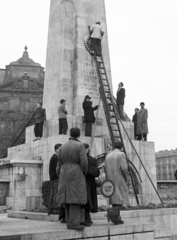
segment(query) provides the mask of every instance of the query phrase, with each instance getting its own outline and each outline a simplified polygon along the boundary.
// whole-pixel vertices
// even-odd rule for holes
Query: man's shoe
[[[63,219],[62,218],[61,223],[66,223],[66,221],[67,220]]]
[[[54,212],[50,209],[48,209],[48,215],[54,214],[52,213]]]
[[[118,221],[117,221],[113,224],[117,225],[124,224],[124,221],[120,220]]]
[[[82,226],[88,227],[91,226],[92,223],[90,222],[83,222],[79,224]]]
[[[67,225],[67,229],[69,230],[73,230],[80,231],[84,230],[85,227],[80,225],[75,226],[71,225]]]

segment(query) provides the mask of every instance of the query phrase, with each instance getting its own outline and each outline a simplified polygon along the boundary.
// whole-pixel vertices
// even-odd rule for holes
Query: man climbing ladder
[[[90,27],[90,32],[91,44],[93,48],[93,49],[97,56],[100,56],[101,52],[102,52],[101,43],[102,38],[104,34],[104,32],[100,22],[96,22],[96,24],[92,25],[91,29]]]

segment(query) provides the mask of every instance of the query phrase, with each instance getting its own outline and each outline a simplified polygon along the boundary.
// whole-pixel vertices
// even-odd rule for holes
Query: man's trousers
[[[67,120],[66,118],[63,118],[59,119],[59,134],[66,134],[68,129],[68,125]]]
[[[124,105],[122,104],[117,104],[118,108],[118,112],[121,119],[122,120],[124,121],[125,120],[124,115]]]
[[[83,209],[81,209],[81,205],[77,204],[65,204],[65,210],[66,224],[69,226],[80,226],[80,224],[83,220],[82,221],[83,216],[82,211],[84,211],[84,207]]]
[[[100,39],[92,38],[91,39],[91,44],[94,50],[94,52],[95,50],[97,54],[101,54],[102,50],[101,44],[101,40]]]
[[[42,137],[43,133],[43,122],[41,123],[36,123],[34,129],[35,138],[36,137]]]
[[[92,123],[90,122],[86,122],[85,131],[85,136],[92,136]]]

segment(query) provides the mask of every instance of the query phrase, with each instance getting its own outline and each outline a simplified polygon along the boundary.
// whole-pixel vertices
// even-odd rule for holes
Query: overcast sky
[[[126,90],[125,110],[131,119],[134,112],[134,108],[139,106],[140,101],[145,101],[145,106],[149,112],[149,130],[148,141],[155,141],[155,147],[156,151],[168,149],[168,150],[177,148],[177,99],[176,95],[177,89],[177,0],[105,0],[106,4],[107,19],[109,44],[110,48],[111,64],[114,93],[116,92],[117,85],[120,81],[124,82]],[[30,57],[35,61],[45,67],[49,11],[50,0],[0,0],[0,68],[5,68],[5,66],[21,57],[24,50],[24,46],[27,45]]]

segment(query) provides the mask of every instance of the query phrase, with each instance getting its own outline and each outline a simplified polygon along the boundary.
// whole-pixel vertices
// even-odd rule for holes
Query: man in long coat
[[[148,127],[148,121],[147,123],[148,115],[148,110],[144,108],[145,104],[146,103],[142,102],[140,104],[141,109],[139,111],[137,118],[137,126],[136,133],[138,136],[138,140],[142,140],[147,141]]]
[[[46,112],[44,108],[42,108],[42,104],[40,103],[41,102],[37,103],[37,108],[35,112],[33,117],[33,121],[35,125],[34,129],[34,133],[36,138],[34,141],[38,140],[42,137],[43,133],[43,125],[46,120]]]
[[[68,142],[62,145],[60,149],[59,159],[56,172],[59,176],[58,200],[60,206],[64,204],[65,208],[65,213],[67,228],[77,230],[83,230],[85,227],[80,225],[82,221],[81,216],[83,211],[81,207],[87,203],[87,198],[86,181],[85,176],[88,170],[88,164],[85,147],[82,143],[77,140],[80,136],[80,128],[72,128],[70,131],[70,135],[71,137]]]
[[[117,96],[116,100],[117,102],[118,112],[121,119],[121,120],[125,121],[124,113],[124,109],[125,93],[125,89],[123,88],[123,84],[121,81],[118,85]]]
[[[49,163],[49,174],[51,185],[51,190],[49,199],[48,208],[48,215],[56,213],[55,212],[56,209],[57,211],[56,196],[58,189],[58,177],[56,173],[56,168],[58,160],[58,155],[60,150],[61,144],[56,144],[54,147],[55,152],[52,156]],[[58,210],[59,212],[59,209]]]
[[[91,97],[88,95],[86,95],[83,103],[84,117],[84,122],[86,123],[85,130],[85,136],[91,136],[92,134],[92,123],[96,122],[95,121],[94,111],[98,109],[98,106],[92,107],[92,102],[90,101]]]
[[[115,149],[106,156],[105,165],[106,180],[111,180],[114,184],[115,188],[115,192],[114,193],[110,198],[110,205],[111,203],[113,207],[114,208],[110,209],[110,216],[111,222],[112,220],[114,224],[121,224],[125,223],[121,220],[120,213],[120,207],[123,205],[129,205],[129,196],[127,183],[128,181],[128,168],[125,155],[121,150],[123,146],[122,142],[116,142],[115,145]]]
[[[86,226],[90,226],[92,223],[90,213],[94,213],[98,212],[98,206],[97,195],[97,191],[96,187],[95,178],[99,176],[100,174],[100,170],[98,169],[97,160],[91,156],[90,155],[90,149],[88,144],[86,143],[84,144],[86,149],[88,162],[88,171],[86,175],[87,194],[87,199],[88,199],[87,203],[85,207],[85,224]]]
[[[137,121],[139,109],[137,108],[135,108],[135,113],[132,118],[132,122],[134,123],[134,139],[137,139],[138,137],[137,132],[136,134],[137,130]]]

